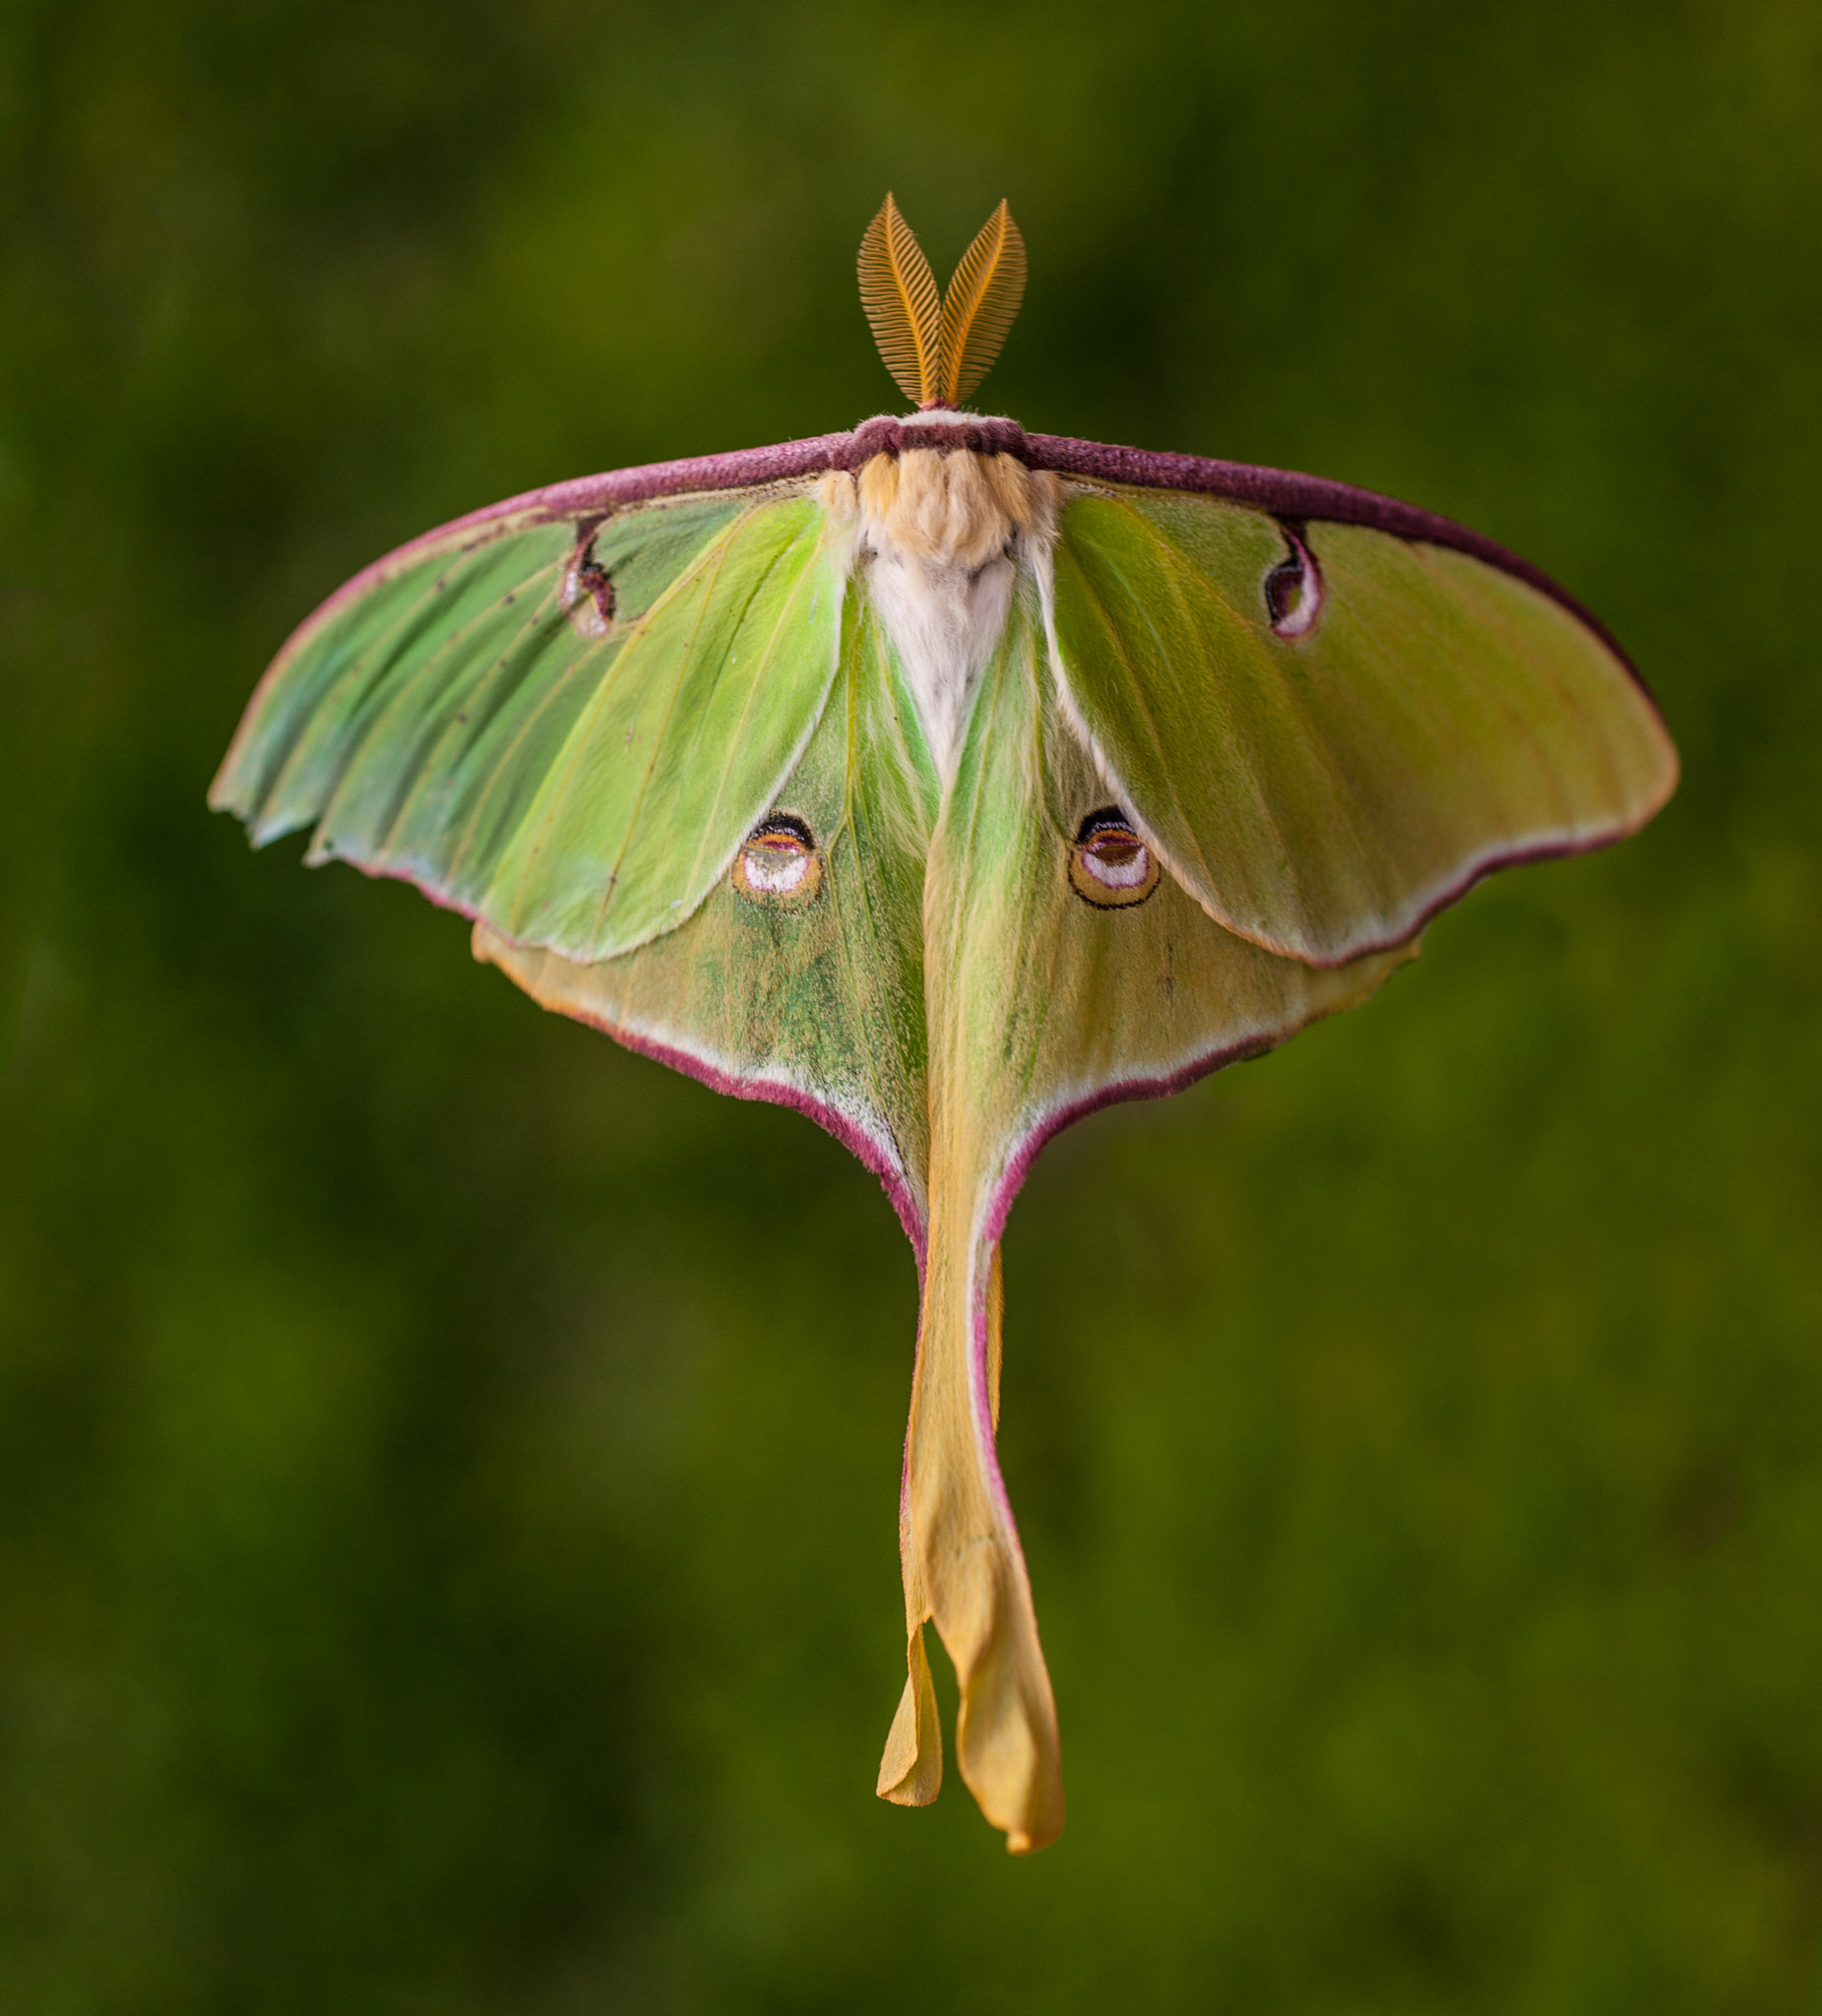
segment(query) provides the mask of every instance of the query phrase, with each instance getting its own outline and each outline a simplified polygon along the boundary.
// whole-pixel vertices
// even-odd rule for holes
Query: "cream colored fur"
[[[852,539],[852,562],[902,662],[944,785],[952,778],[974,690],[1003,629],[1019,567],[1045,574],[1062,486],[1050,472],[1029,471],[1012,456],[913,449],[870,459],[854,476],[833,472],[822,480],[823,498],[835,536]]]

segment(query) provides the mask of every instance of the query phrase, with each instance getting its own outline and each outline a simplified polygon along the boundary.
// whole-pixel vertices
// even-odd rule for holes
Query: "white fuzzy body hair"
[[[853,526],[852,562],[901,661],[945,790],[953,777],[974,690],[1004,627],[1019,567],[1045,568],[1061,490],[1053,474],[1029,470],[1012,456],[914,449],[872,457],[853,477],[835,472],[823,479],[823,499],[833,519]]]

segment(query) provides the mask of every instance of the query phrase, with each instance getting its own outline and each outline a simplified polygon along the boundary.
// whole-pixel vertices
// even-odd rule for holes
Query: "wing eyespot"
[[[1297,640],[1314,632],[1325,602],[1325,587],[1317,561],[1303,539],[1300,525],[1281,519],[1280,525],[1290,552],[1267,573],[1263,586],[1264,600],[1273,632],[1283,639]]]
[[[822,859],[809,825],[791,813],[774,813],[753,830],[735,857],[730,879],[736,892],[749,901],[774,908],[802,909],[817,900],[823,881]]]
[[[593,640],[607,635],[615,615],[616,598],[612,579],[595,558],[593,533],[580,539],[562,582],[561,599],[572,626],[579,635]]]
[[[1084,817],[1069,854],[1068,873],[1073,892],[1090,907],[1102,910],[1134,908],[1146,902],[1156,891],[1162,878],[1156,853],[1134,829],[1127,815],[1117,806],[1104,806]]]

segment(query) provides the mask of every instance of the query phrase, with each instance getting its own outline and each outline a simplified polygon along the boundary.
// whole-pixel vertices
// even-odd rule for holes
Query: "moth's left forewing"
[[[1214,918],[1267,950],[1327,967],[1402,942],[1481,875],[1508,861],[1585,850],[1626,836],[1652,816],[1675,785],[1675,753],[1647,693],[1604,637],[1538,586],[1473,554],[1352,524],[1311,522],[1289,531],[1265,511],[1203,494],[1072,483],[1054,554],[1053,636],[1058,683],[1110,787],[1125,797],[1182,882]],[[1307,601],[1288,622],[1270,597],[1299,553],[1312,562]]]
[[[346,859],[373,874],[401,876],[507,937],[586,963],[660,937],[694,912],[808,745],[835,678],[845,573],[812,483],[782,483],[547,515],[506,508],[413,542],[350,583],[293,636],[255,694],[211,797],[245,817],[257,841],[309,824],[312,860]]]
[[[702,901],[806,747],[822,713],[836,670],[842,586],[824,552],[822,509],[812,496],[756,500],[718,536],[631,630],[610,672],[593,690],[495,864],[485,910],[510,936],[586,958],[610,956],[659,935]]]

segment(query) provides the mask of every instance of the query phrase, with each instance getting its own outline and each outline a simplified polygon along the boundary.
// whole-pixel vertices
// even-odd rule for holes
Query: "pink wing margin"
[[[1314,521],[1362,526],[1408,540],[1456,549],[1529,585],[1559,604],[1608,649],[1658,712],[1655,699],[1622,646],[1585,605],[1539,568],[1495,540],[1432,512],[1344,482],[1243,464],[1027,432],[1008,418],[874,418],[851,430],[764,447],[648,465],[553,483],[467,514],[407,543],[359,572],[297,627],[299,636],[428,550],[461,543],[466,535],[589,517],[663,497],[793,484],[833,470],[852,470],[880,453],[897,455],[911,448],[1010,454],[1027,466],[1096,481],[1210,495],[1255,508],[1291,523]]]

